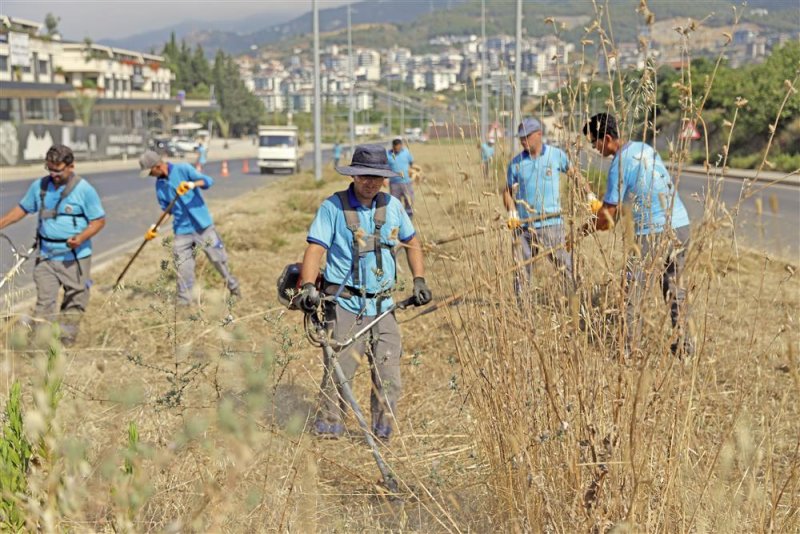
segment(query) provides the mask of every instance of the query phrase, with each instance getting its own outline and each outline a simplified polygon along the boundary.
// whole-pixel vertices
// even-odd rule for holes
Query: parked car
[[[149,148],[163,155],[170,157],[174,157],[178,155],[178,150],[170,138],[162,137],[154,137],[149,140],[148,145]]]
[[[188,138],[173,138],[172,141],[178,152],[178,155],[182,157],[187,153],[195,153],[199,145],[196,141]]]

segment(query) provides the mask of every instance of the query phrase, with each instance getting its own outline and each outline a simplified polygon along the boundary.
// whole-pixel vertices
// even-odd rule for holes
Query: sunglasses
[[[52,177],[63,177],[68,171],[71,165],[67,165],[63,168],[59,170],[53,169],[46,164],[45,163],[44,168],[48,173]]]

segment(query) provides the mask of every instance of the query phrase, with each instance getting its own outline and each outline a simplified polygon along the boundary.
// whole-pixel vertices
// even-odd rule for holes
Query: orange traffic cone
[[[244,161],[243,159],[242,169],[242,173],[244,174],[248,174],[249,172],[249,160],[245,159]]]
[[[222,163],[221,174],[222,177],[228,177],[229,175],[228,165],[227,161],[223,161]]]

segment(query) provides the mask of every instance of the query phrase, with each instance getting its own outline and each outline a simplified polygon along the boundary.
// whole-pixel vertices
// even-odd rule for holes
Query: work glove
[[[511,230],[515,230],[521,228],[521,223],[518,212],[515,210],[511,210],[508,212],[507,227]]]
[[[302,293],[299,298],[298,304],[303,311],[307,313],[312,313],[316,311],[321,301],[321,297],[314,283],[308,282],[302,286]]]
[[[146,232],[144,236],[144,240],[149,241],[155,239],[157,236],[157,229],[155,225],[152,225]]]
[[[416,306],[421,306],[429,303],[432,299],[432,292],[428,287],[424,278],[422,277],[415,277],[413,281],[413,295],[416,301]]]
[[[603,203],[597,198],[593,192],[588,192],[587,199],[591,213],[595,215],[599,212],[602,207]]]
[[[188,192],[188,191],[193,190],[196,186],[195,182],[191,181],[182,181],[179,185],[177,189],[178,195],[182,196]]]

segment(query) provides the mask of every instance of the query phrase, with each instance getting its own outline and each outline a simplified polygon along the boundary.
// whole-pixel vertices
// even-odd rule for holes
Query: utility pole
[[[404,117],[405,107],[404,84],[404,77],[401,71],[400,78],[400,102],[401,106],[400,109],[400,129],[399,135],[402,139],[405,134],[405,128]]]
[[[319,26],[319,13],[317,0],[312,0],[313,51],[314,56],[313,61],[314,89],[313,93],[314,101],[314,169],[315,179],[319,182],[322,178],[322,161],[321,144],[322,140],[321,129],[321,99],[320,76]]]
[[[480,136],[481,140],[485,140],[488,130],[488,78],[486,27],[486,11],[485,0],[482,0],[481,28],[482,32],[481,74],[481,114],[480,118],[481,122],[480,129],[481,127]]]
[[[392,124],[392,89],[391,78],[387,78],[388,91],[387,92],[388,114],[388,130],[387,132],[389,136],[392,136],[393,125]]]
[[[517,0],[516,32],[515,53],[515,80],[514,103],[514,117],[512,126],[518,125],[521,121],[521,87],[522,39],[522,0]]]
[[[351,5],[347,4],[347,25],[348,47],[348,53],[349,57],[348,61],[349,75],[349,130],[350,154],[353,154],[355,145],[354,106],[355,108],[354,95],[354,89],[355,81],[354,77],[353,60],[351,18]]]

